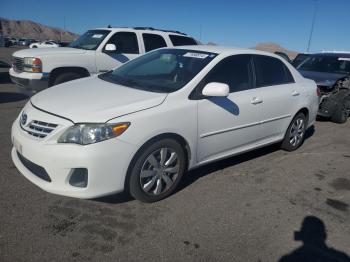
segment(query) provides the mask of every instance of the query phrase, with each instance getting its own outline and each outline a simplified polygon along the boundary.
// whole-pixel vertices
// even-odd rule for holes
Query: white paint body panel
[[[55,43],[38,42],[37,42],[35,43],[33,43],[28,46],[31,48],[55,48],[59,47],[59,45]]]
[[[130,28],[96,28],[99,29],[110,30],[110,32],[97,48],[96,50],[85,50],[67,47],[49,48],[45,46],[39,46],[43,48],[34,48],[21,50],[14,53],[13,56],[21,58],[28,57],[33,57],[38,58],[42,61],[43,73],[50,74],[53,70],[58,68],[75,67],[86,69],[89,74],[93,75],[113,69],[118,67],[124,63],[145,53],[145,49],[143,40],[142,33],[156,34],[163,37],[168,47],[174,47],[168,35],[177,35],[184,36],[184,35],[172,32],[168,32],[155,30],[137,30]],[[131,32],[136,34],[139,48],[139,54],[127,54],[123,53],[109,54],[103,52],[104,47],[113,35],[119,32]],[[16,72],[12,71],[12,76],[22,78],[26,78],[26,76]]]
[[[20,128],[19,118],[15,120],[12,129],[12,140],[16,146],[20,145],[24,157],[45,168],[52,179],[51,184],[36,177],[22,165],[17,156],[15,146],[12,151],[12,159],[19,171],[32,182],[47,191],[58,194],[83,198],[92,198],[123,191],[127,170],[132,159],[141,146],[151,139],[159,135],[170,133],[179,135],[186,141],[189,152],[189,169],[282,140],[291,120],[300,109],[305,108],[309,111],[308,127],[314,123],[317,113],[319,99],[316,94],[316,84],[312,81],[303,78],[298,72],[288,65],[296,83],[287,85],[267,87],[232,93],[227,97],[193,100],[188,98],[197,85],[215,65],[225,57],[238,54],[260,54],[280,58],[268,53],[253,50],[200,46],[192,46],[185,49],[215,52],[219,55],[199,73],[183,88],[173,93],[167,94],[141,91],[109,83],[94,77],[72,81],[44,91],[34,96],[24,109],[30,119],[34,119],[59,125],[56,131],[40,141],[32,137]],[[130,122],[130,126],[120,137],[85,146],[57,143],[58,137],[69,127],[78,122],[97,122],[102,123],[107,121],[111,123]],[[71,168],[89,168],[89,182],[87,188],[81,189],[70,186],[68,182]],[[261,98],[263,103],[252,104],[252,98]],[[294,89],[298,91],[299,95],[293,96]]]

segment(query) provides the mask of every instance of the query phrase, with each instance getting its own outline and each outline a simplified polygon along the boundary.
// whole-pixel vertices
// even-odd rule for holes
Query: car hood
[[[314,80],[315,81],[317,85],[330,87],[334,85],[337,80],[346,76],[346,74],[337,74],[320,72],[308,71],[299,70],[299,71],[303,76],[303,77]]]
[[[166,99],[167,93],[155,93],[127,87],[107,82],[98,78],[97,76],[93,76],[64,83],[45,90],[37,94],[31,98],[31,102],[35,107],[53,114],[69,119],[75,123],[82,122],[90,122],[99,123],[106,122],[114,118],[124,115],[147,109],[160,105]]]
[[[22,58],[25,57],[38,57],[50,55],[72,54],[82,54],[86,53],[86,50],[74,48],[66,47],[58,47],[54,48],[39,48],[25,49],[18,51],[13,54],[13,56]]]

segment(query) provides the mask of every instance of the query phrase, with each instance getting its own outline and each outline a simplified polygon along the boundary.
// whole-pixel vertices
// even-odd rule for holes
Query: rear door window
[[[145,47],[145,51],[148,52],[152,50],[167,46],[165,41],[163,37],[159,35],[155,34],[151,34],[145,33],[144,32],[143,37]]]
[[[294,79],[289,70],[284,63],[280,60],[276,58],[268,56],[260,55],[254,55],[254,64],[256,79],[256,87],[260,87],[285,84],[290,83],[294,83]]]
[[[173,45],[174,46],[178,46],[193,45],[197,45],[197,43],[193,38],[184,36],[176,35],[169,35],[169,37]]]
[[[139,54],[139,48],[136,34],[132,32],[116,32],[110,39],[108,43],[112,43],[116,45],[116,47],[117,53],[134,54]]]

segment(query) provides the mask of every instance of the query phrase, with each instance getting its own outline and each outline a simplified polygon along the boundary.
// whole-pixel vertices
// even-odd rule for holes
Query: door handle
[[[298,96],[301,94],[297,91],[295,89],[292,93],[292,96]]]
[[[257,105],[256,104],[264,103],[263,102],[263,100],[258,97],[254,97],[253,99],[252,97],[251,104]]]

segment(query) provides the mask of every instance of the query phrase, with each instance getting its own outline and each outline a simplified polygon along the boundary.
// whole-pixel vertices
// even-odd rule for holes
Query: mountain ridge
[[[18,38],[31,38],[41,40],[45,40],[49,39],[59,41],[72,41],[76,39],[79,35],[69,31],[54,27],[47,26],[30,20],[13,20],[2,17],[0,17],[0,29],[3,35]]]

